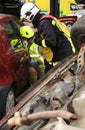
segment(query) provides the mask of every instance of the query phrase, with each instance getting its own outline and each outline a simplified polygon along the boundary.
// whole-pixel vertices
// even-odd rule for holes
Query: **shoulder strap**
[[[54,16],[47,14],[45,15],[43,15],[40,20],[47,18],[54,19]]]

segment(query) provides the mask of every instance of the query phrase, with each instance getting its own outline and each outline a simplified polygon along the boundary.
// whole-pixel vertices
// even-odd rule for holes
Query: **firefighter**
[[[49,72],[47,71],[53,67],[53,66],[57,64],[65,58],[71,55],[76,52],[75,48],[71,40],[69,31],[67,30],[66,26],[58,21],[54,16],[50,15],[43,14],[41,13],[39,8],[33,3],[31,2],[27,2],[29,3],[25,3],[21,8],[21,20],[27,21],[28,19],[28,22],[32,22],[32,23],[35,29],[36,27],[38,31],[35,34],[35,40],[34,40],[38,45],[43,47],[42,52],[45,57],[45,72]]]
[[[34,33],[33,29],[29,26],[25,25],[26,26],[22,26],[20,29],[20,33],[24,39],[25,38],[27,40],[27,44],[28,43],[26,48],[29,49],[27,51],[29,52],[31,60],[30,58],[30,65],[36,69],[37,73],[37,78],[40,79],[44,74],[44,67],[45,69],[43,57],[41,55],[39,50],[39,46],[33,42],[34,37]]]

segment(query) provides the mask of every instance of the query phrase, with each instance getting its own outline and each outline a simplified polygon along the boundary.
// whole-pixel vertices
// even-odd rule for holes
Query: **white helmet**
[[[25,3],[21,8],[21,13],[20,11],[21,15],[20,13],[21,17],[20,18],[22,19],[20,20],[25,19],[31,22],[34,18],[36,15],[40,10],[36,5],[31,2],[27,2],[29,3]]]

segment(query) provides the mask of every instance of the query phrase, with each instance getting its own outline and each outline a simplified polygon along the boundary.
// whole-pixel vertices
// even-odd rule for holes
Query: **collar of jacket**
[[[43,14],[42,14],[39,12],[35,17],[32,22],[32,23],[35,29],[36,28],[37,28],[40,20]]]

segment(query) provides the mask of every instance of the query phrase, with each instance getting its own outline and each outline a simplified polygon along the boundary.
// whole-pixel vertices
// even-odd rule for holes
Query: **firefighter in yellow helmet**
[[[33,29],[29,26],[25,25],[26,26],[22,26],[20,29],[20,33],[24,39],[25,38],[27,40],[27,44],[28,43],[26,48],[27,48],[30,55],[30,65],[36,69],[37,71],[37,77],[39,80],[40,76],[41,78],[44,73],[44,68],[45,68],[44,64],[44,60],[39,51],[39,47],[36,43],[35,45],[33,38],[34,40],[34,33]]]

